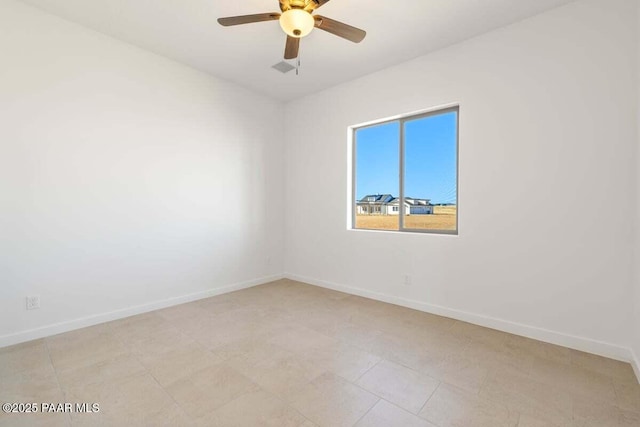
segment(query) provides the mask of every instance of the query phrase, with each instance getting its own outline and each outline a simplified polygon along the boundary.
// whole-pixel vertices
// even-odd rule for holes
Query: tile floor
[[[594,427],[640,426],[640,387],[627,364],[404,308],[286,280],[6,348],[0,350],[0,402],[100,403],[100,412],[88,414],[0,414],[0,425],[16,426],[123,425],[174,426],[322,426],[539,427],[543,426]]]

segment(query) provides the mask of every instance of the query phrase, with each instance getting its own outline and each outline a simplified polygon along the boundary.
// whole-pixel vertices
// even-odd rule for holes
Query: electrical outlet
[[[410,275],[405,275],[404,278],[404,285],[407,286],[411,285],[412,281],[412,279]]]
[[[32,310],[41,308],[40,307],[40,296],[27,296],[26,299],[26,306],[27,310]]]

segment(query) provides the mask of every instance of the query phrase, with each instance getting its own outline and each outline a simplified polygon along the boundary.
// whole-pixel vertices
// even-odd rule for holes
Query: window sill
[[[459,234],[458,230],[398,230],[386,230],[374,229],[352,228],[347,228],[347,231],[359,232],[380,233],[385,233],[405,235],[409,234],[420,235],[430,235],[453,236],[458,236]]]

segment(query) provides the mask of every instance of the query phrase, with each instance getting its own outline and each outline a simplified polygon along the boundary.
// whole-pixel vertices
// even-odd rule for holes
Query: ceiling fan
[[[331,0],[279,0],[279,5],[282,13],[267,13],[221,18],[217,21],[224,26],[231,26],[258,22],[279,20],[283,30],[287,35],[284,59],[294,59],[298,57],[300,40],[311,32],[315,27],[356,43],[360,42],[366,37],[366,32],[355,27],[318,15],[311,15],[314,11]]]

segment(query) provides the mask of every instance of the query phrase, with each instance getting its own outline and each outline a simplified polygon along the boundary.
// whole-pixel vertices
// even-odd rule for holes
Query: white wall
[[[640,174],[633,173],[640,161],[640,127],[635,103],[640,99],[640,75],[633,74],[633,61],[640,56],[633,0],[583,0],[467,42],[289,104],[284,112],[317,111],[318,120],[286,123],[286,186],[283,175],[281,105],[241,88],[10,0],[0,0],[0,346],[277,277],[283,270],[283,234],[286,242],[285,269],[291,276],[624,359],[630,345],[640,357],[640,280],[632,281],[633,268],[631,223],[637,225],[636,249],[640,255]],[[461,103],[460,235],[456,237],[347,231],[347,126],[453,102]],[[34,294],[42,297],[42,309],[26,312],[24,298]],[[631,284],[635,287],[636,333],[632,340],[633,305],[628,298]],[[402,285],[405,273],[413,276],[412,286]],[[627,88],[638,87],[637,97]]]
[[[631,286],[634,212],[635,112],[637,77],[635,73],[635,2],[631,0],[583,0],[446,49],[288,104],[284,113],[291,117],[298,111],[314,111],[315,121],[290,122],[287,129],[287,167],[286,182],[287,215],[285,269],[291,277],[403,304],[614,357],[629,358],[632,314],[629,292]],[[401,234],[347,230],[347,126],[455,102],[460,102],[460,236]],[[413,275],[413,285],[403,286],[403,275]],[[331,209],[316,210],[318,202]]]
[[[0,1],[0,285],[0,346],[173,302],[214,293],[227,286],[240,286],[267,280],[283,270],[282,171],[282,105],[233,85],[10,0]],[[41,295],[42,309],[26,312],[25,295]]]
[[[634,263],[635,267],[634,290],[635,318],[635,333],[632,347],[635,354],[635,368],[638,379],[640,382],[640,261],[640,167],[640,3],[637,3],[637,10],[636,40],[637,44],[637,61],[636,65],[637,79],[637,108],[636,112],[637,132],[637,164],[636,173],[637,185],[635,189],[635,197],[637,202],[636,213],[636,242]]]

